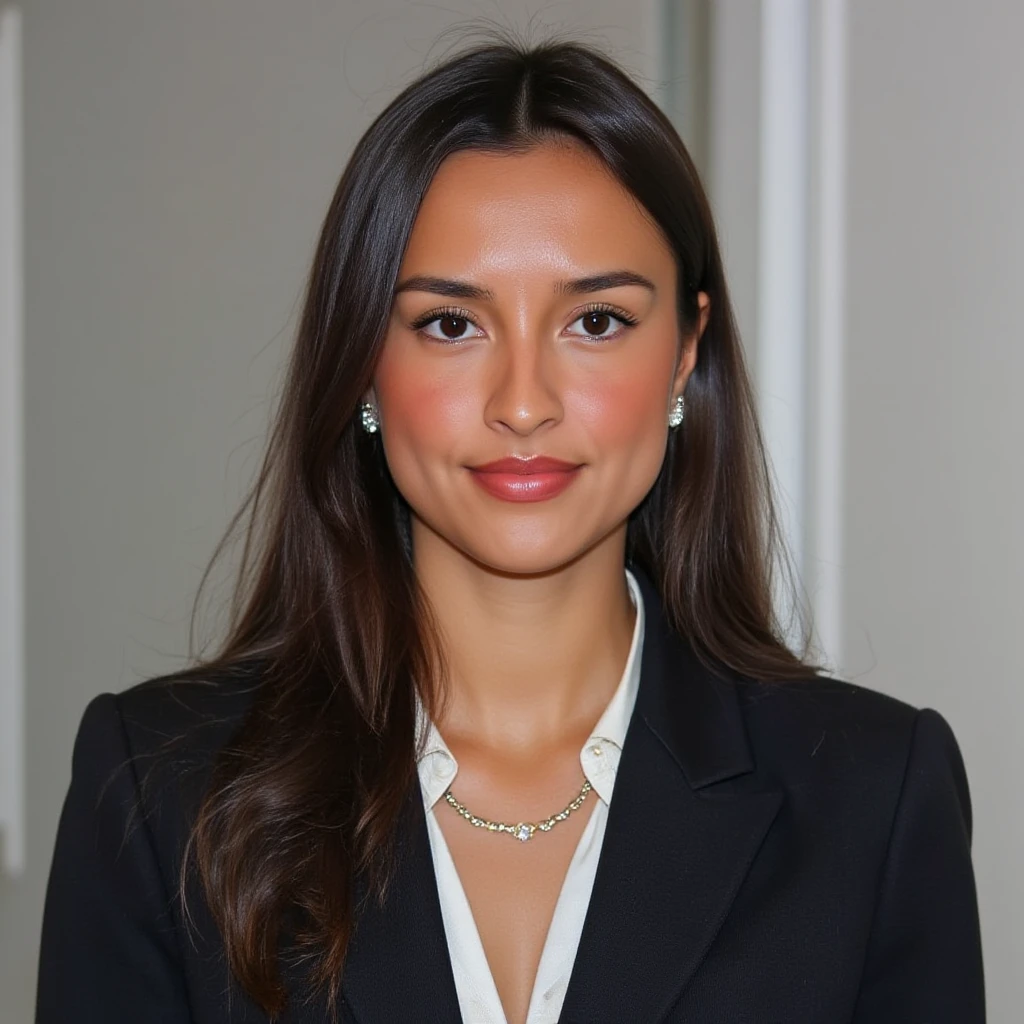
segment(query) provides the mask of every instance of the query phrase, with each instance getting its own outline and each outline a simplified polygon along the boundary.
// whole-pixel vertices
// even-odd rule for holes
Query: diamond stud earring
[[[671,428],[677,428],[682,424],[684,416],[684,399],[681,393],[676,399],[668,418],[668,423]]]
[[[378,431],[380,424],[376,408],[370,403],[363,403],[361,406],[361,412],[362,426],[366,432],[372,434]]]

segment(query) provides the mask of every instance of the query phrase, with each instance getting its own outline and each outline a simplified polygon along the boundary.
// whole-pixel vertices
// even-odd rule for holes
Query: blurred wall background
[[[945,713],[960,739],[972,788],[975,811],[975,850],[992,1022],[1008,1022],[1020,1017],[1024,955],[1024,819],[1020,759],[1024,729],[1024,693],[1020,638],[1024,622],[1024,345],[1024,308],[1020,301],[1024,253],[1024,5],[992,0],[971,3],[859,0],[849,6],[850,99],[849,118],[845,486],[848,528],[844,531],[844,669],[856,679]]]
[[[190,603],[206,560],[253,473],[319,224],[347,154],[375,113],[444,46],[437,34],[481,15],[534,32],[558,28],[609,47],[674,114],[706,175],[718,214],[739,316],[754,365],[764,371],[759,344],[765,275],[762,204],[764,14],[777,0],[578,0],[557,3],[383,0],[180,0],[162,4],[115,0],[24,0],[26,332],[25,401],[27,868],[19,878],[0,877],[0,1024],[29,1024],[42,899],[76,724],[89,697],[180,666],[187,652]],[[813,528],[821,464],[813,387],[817,355],[818,248],[807,245],[805,489],[791,499],[811,510],[797,545],[813,603],[826,577],[840,617],[826,652],[843,675],[946,714],[962,745],[975,803],[975,861],[981,898],[991,1021],[1011,1021],[1021,996],[1024,827],[1014,765],[1024,718],[1016,635],[1024,623],[1024,482],[1021,466],[1024,311],[1015,300],[1024,261],[1024,67],[1019,60],[1024,8],[998,0],[846,0],[841,34],[845,88],[841,270],[841,444],[837,463],[842,509],[839,555],[823,568]],[[809,1],[809,104],[818,111],[820,7]],[[821,184],[811,133],[808,196]]]

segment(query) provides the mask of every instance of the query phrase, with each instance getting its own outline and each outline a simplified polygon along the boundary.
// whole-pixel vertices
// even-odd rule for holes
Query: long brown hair
[[[660,475],[627,524],[627,556],[658,586],[669,620],[706,663],[762,680],[803,678],[815,672],[786,646],[772,608],[778,539],[766,463],[709,205],[692,161],[668,119],[611,59],[589,47],[556,39],[530,46],[502,37],[452,55],[403,90],[373,122],[357,144],[330,204],[316,250],[286,382],[261,472],[224,541],[244,527],[241,566],[227,640],[185,675],[210,678],[258,665],[256,695],[239,732],[221,752],[187,847],[224,943],[229,967],[247,993],[272,1016],[282,1011],[287,994],[280,970],[283,952],[307,965],[310,989],[325,989],[334,1008],[357,911],[352,893],[358,875],[381,900],[390,882],[400,810],[415,778],[414,686],[433,711],[444,658],[429,608],[416,586],[407,505],[391,481],[379,437],[361,430],[358,411],[385,336],[399,265],[421,200],[442,159],[459,150],[521,151],[549,137],[568,137],[589,146],[658,223],[678,265],[678,318],[683,331],[695,326],[699,289],[711,296],[710,317],[686,392],[686,421],[670,438]]]

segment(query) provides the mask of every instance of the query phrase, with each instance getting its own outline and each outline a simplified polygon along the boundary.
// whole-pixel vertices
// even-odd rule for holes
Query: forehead
[[[673,256],[658,228],[639,203],[594,154],[578,143],[546,142],[522,153],[501,153],[473,150],[457,152],[442,162],[420,206],[403,261],[404,273],[450,271],[454,272],[538,274],[590,270],[606,266],[626,266],[654,276],[674,272]]]

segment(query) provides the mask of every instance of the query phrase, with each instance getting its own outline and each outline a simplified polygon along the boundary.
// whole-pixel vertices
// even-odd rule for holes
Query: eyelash
[[[586,316],[596,314],[606,314],[619,321],[627,329],[639,323],[638,319],[619,307],[604,303],[595,302],[589,304],[579,311],[572,322],[574,323]],[[459,307],[441,307],[425,313],[411,323],[412,330],[420,331],[430,323],[443,318],[463,319],[479,328],[467,309]],[[619,336],[617,333],[609,337],[603,337],[588,335],[577,335],[581,337],[588,337],[597,342],[606,341]],[[448,344],[455,344],[464,339],[454,339],[444,340],[430,336],[430,340]]]

